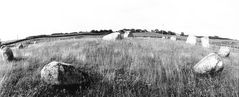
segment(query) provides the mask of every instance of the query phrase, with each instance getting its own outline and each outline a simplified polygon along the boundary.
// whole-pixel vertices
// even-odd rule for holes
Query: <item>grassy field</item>
[[[21,40],[6,41],[2,43],[7,44],[9,44],[7,45],[13,47],[20,44],[21,42],[24,46],[25,45],[33,44],[34,41],[39,42],[47,42],[61,40],[75,39],[86,38],[100,38],[104,36],[103,34],[101,35],[86,35],[82,34],[84,35],[80,35],[76,34],[78,35],[69,36],[65,35],[67,36],[57,37],[45,37],[26,40],[22,39],[25,41],[17,42],[15,41],[19,41]],[[232,48],[232,50],[236,50],[239,51],[239,41],[237,40],[231,40],[215,39],[210,39],[210,44],[214,46],[228,46]],[[146,33],[133,33],[133,36],[136,37],[143,37],[160,38],[165,37],[169,38],[172,36],[170,35],[161,34],[152,32],[148,32]],[[180,41],[186,41],[187,37],[185,36],[177,36],[177,40]],[[197,43],[199,46],[201,42],[200,38],[197,38]]]
[[[37,97],[41,96],[56,97],[79,97],[83,96],[90,97],[203,97],[209,97],[207,96],[216,97],[220,96],[223,97],[239,97],[239,61],[238,52],[232,52],[229,58],[224,59],[226,65],[224,71],[213,78],[209,77],[199,77],[195,75],[192,70],[192,66],[209,53],[217,51],[217,47],[206,49],[199,46],[193,46],[185,44],[183,41],[174,41],[155,38],[132,38],[119,41],[104,41],[98,38],[84,38],[82,39],[76,39],[60,40],[49,42],[45,42],[37,44],[33,44],[24,49],[14,49],[14,53],[17,59],[15,62],[4,62],[0,60],[0,78],[4,78],[1,82],[1,88],[0,93],[1,97],[13,97],[17,96],[24,97]],[[60,87],[48,85],[40,80],[40,71],[45,64],[47,64],[54,60],[74,64],[76,68],[88,74],[88,82],[70,88],[66,87]]]

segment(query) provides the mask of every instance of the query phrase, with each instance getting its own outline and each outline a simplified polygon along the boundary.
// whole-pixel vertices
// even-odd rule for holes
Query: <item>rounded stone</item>
[[[230,54],[230,48],[225,46],[221,46],[218,52],[218,56],[219,55],[222,57],[228,57]]]
[[[224,66],[224,64],[221,58],[218,54],[214,53],[210,53],[210,54],[206,56],[202,59],[195,65],[194,66],[193,68],[194,72],[201,74],[212,73],[213,73],[223,70]]]
[[[41,71],[41,79],[47,83],[53,85],[69,85],[78,84],[82,83],[85,79],[82,73],[75,69],[75,67],[70,64],[65,63],[61,62],[54,61],[52,62],[51,62],[43,67]]]

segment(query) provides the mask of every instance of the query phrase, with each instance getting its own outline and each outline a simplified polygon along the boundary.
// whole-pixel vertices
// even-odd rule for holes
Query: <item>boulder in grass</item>
[[[208,48],[210,47],[209,41],[209,37],[202,37],[201,39],[201,43],[203,47]]]
[[[198,62],[193,68],[194,72],[200,74],[214,74],[219,72],[223,70],[224,66],[224,64],[221,58],[218,54],[214,53],[211,53],[205,57]]]
[[[131,31],[126,31],[123,36],[124,38],[133,37],[133,33],[132,35]]]
[[[222,57],[228,57],[230,54],[230,48],[225,46],[221,46],[218,52],[218,56],[219,55]]]
[[[107,35],[106,35],[101,39],[105,40],[119,40],[123,39],[121,35],[121,33],[117,32],[113,32],[115,33],[111,33]]]
[[[196,41],[197,43],[196,39],[198,39],[193,35],[189,35],[186,41],[186,43],[193,45],[196,45]]]
[[[75,67],[70,64],[65,63],[61,62],[60,62],[55,61],[51,62],[43,67],[41,71],[41,79],[47,83],[53,85],[71,85],[80,84],[85,81],[85,77],[82,72],[79,71],[75,69]]]
[[[9,47],[3,46],[2,46],[0,51],[2,56],[2,59],[5,61],[10,61],[14,60],[14,56],[12,51]]]
[[[170,40],[176,41],[176,36],[172,36],[171,38],[170,36]]]

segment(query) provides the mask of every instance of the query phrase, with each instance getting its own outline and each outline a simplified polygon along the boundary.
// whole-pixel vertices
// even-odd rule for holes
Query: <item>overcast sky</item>
[[[149,29],[147,30],[156,29],[170,30],[178,33],[183,32],[187,34],[204,35],[215,35],[237,39],[239,39],[239,0],[37,0],[0,0],[0,38],[3,40],[9,40],[19,38],[23,38],[31,35],[48,34],[62,32],[89,31],[93,29],[109,29],[118,30],[124,28],[132,28]]]

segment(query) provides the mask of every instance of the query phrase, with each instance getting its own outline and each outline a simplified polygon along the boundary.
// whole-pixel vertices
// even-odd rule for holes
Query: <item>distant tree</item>
[[[29,36],[24,39],[32,39],[37,38],[48,37],[48,35],[37,35],[33,36]]]
[[[155,31],[155,33],[163,34],[157,29],[153,30]]]
[[[131,32],[134,33],[137,31],[134,29],[130,29]]]
[[[111,29],[107,31],[110,33],[113,33],[113,30]]]
[[[147,29],[143,29],[145,30],[142,30],[142,32],[148,32]]]
[[[221,38],[218,36],[214,36],[214,38]]]
[[[53,35],[63,35],[65,33],[52,33],[54,34],[50,34]]]
[[[135,31],[135,29],[130,29],[130,32],[134,33]]]
[[[159,31],[163,34],[168,34],[167,31],[161,30]]]
[[[125,31],[129,31],[131,29],[129,29],[124,28],[124,29],[121,30]]]
[[[180,36],[185,36],[184,32],[181,32]]]
[[[141,29],[136,29],[136,32],[141,32]]]
[[[69,34],[78,34],[78,32],[72,32]]]
[[[123,33],[125,31],[122,29],[120,30],[118,30],[118,32]]]
[[[99,31],[97,30],[91,30],[90,33],[99,33]]]
[[[110,29],[111,30],[105,30],[95,31],[94,33],[107,34],[114,32]]]
[[[100,30],[99,33],[105,33],[105,30]]]
[[[176,35],[176,33],[171,31],[166,32],[170,35]]]
[[[149,31],[155,33],[157,32],[154,30]]]

